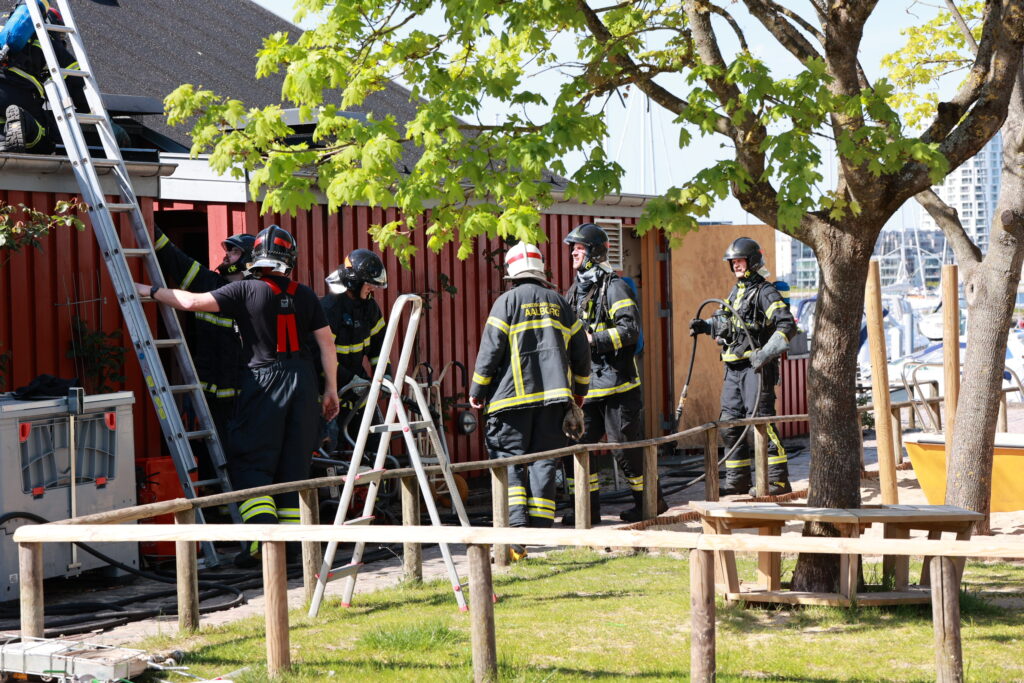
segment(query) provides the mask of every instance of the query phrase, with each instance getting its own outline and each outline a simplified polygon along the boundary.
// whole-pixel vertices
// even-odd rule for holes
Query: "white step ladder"
[[[415,437],[416,432],[426,433],[450,491],[453,508],[462,526],[470,526],[469,520],[455,484],[444,439],[430,418],[429,406],[419,384],[407,374],[422,312],[422,300],[418,295],[404,294],[398,298],[392,309],[374,376],[371,382],[349,470],[354,476],[346,476],[334,523],[338,525],[369,524],[372,520],[380,479],[388,453],[392,433],[401,432],[433,526],[442,526],[428,477],[425,471]],[[315,618],[323,600],[327,582],[342,577],[346,578],[341,603],[347,607],[351,602],[366,543],[356,543],[350,563],[332,569],[338,543],[332,540],[327,546],[308,614]],[[447,544],[439,544],[459,609],[464,612],[468,609],[462,584]],[[393,380],[385,379],[385,372],[405,306],[412,306]],[[353,498],[355,485],[369,485],[361,516],[347,520],[348,508]],[[371,433],[380,434],[380,440],[372,469],[359,471],[368,438]],[[383,423],[373,426],[374,409],[383,388],[389,390],[390,398]],[[411,421],[402,400],[403,385],[410,390],[422,420]]]
[[[28,0],[27,5],[49,72],[44,89],[90,218],[94,233],[100,248],[185,496],[194,499],[198,487],[216,488],[218,493],[231,491],[223,448],[217,433],[175,310],[167,306],[159,306],[168,337],[155,340],[136,290],[128,259],[140,261],[149,283],[166,286],[148,231],[80,34],[75,23],[68,0],[51,0],[63,16],[64,25],[47,24],[38,3]],[[190,476],[198,468],[192,449],[192,441],[204,442],[216,475],[212,479],[194,482]],[[65,37],[79,66],[78,70],[61,68],[49,32]],[[81,78],[90,111],[82,113],[76,111],[64,78]],[[199,423],[199,430],[189,431],[182,419],[177,399],[182,396],[189,397]],[[106,158],[94,160],[85,141],[83,126],[92,126],[99,136]],[[160,354],[163,349],[172,353],[182,378],[181,384],[171,385]],[[119,200],[106,200],[98,174],[100,168],[107,170],[118,187]],[[124,246],[119,238],[118,219],[128,216],[135,246]],[[219,563],[212,543],[204,542],[203,549],[206,566],[215,566]],[[241,522],[236,505],[230,507],[233,521]],[[196,509],[197,521],[203,522],[202,509]]]

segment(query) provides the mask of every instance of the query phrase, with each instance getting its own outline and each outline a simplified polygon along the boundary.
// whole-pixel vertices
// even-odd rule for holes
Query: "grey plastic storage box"
[[[69,455],[69,416],[66,398],[29,401],[14,400],[8,395],[0,395],[0,527],[3,533],[0,539],[0,601],[18,598],[19,586],[18,549],[11,537],[18,526],[37,523],[21,517],[18,513],[29,513],[54,521],[71,518],[71,471]],[[75,417],[77,517],[136,505],[136,486],[132,413],[133,392],[85,396],[83,413]],[[77,566],[72,563],[72,544],[43,544],[45,578],[78,575],[81,571],[110,566],[80,548],[77,553]],[[138,545],[102,543],[93,545],[100,552],[126,565],[138,568]]]

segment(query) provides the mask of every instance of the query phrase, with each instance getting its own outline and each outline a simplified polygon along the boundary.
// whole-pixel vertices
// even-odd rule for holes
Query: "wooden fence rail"
[[[931,558],[933,612],[938,680],[963,681],[958,599],[959,575],[949,557],[1024,558],[1024,541],[988,538],[965,541],[729,535],[610,529],[570,530],[554,529],[397,526],[269,525],[129,525],[52,523],[18,528],[13,536],[18,545],[22,581],[21,600],[22,636],[43,636],[42,543],[53,542],[134,542],[164,540],[192,546],[198,541],[259,541],[264,544],[263,575],[266,604],[267,667],[272,676],[290,668],[285,557],[286,541],[318,542],[444,543],[468,545],[470,558],[471,634],[474,676],[475,681],[497,680],[497,657],[489,555],[492,544],[594,547],[651,548],[691,551],[691,680],[714,681],[716,673],[713,551],[733,551],[878,555],[922,555]],[[178,589],[184,604],[198,602],[194,573],[178,571]]]

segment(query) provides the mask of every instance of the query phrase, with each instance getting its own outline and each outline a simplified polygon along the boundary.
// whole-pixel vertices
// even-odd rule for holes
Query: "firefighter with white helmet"
[[[470,404],[477,409],[486,407],[487,419],[485,441],[491,457],[502,458],[554,449],[567,445],[564,433],[583,426],[572,424],[574,412],[569,406],[582,401],[588,390],[590,379],[590,352],[585,333],[568,303],[548,282],[541,252],[536,245],[521,242],[507,251],[505,263],[512,288],[501,295],[494,304],[485,325],[469,392]],[[508,481],[510,526],[551,527],[555,513],[555,460],[542,460],[529,465],[510,466]],[[525,551],[515,547],[512,554],[521,556]]]

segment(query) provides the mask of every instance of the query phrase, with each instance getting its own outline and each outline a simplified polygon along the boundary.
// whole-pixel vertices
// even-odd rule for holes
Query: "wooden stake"
[[[311,604],[317,581],[317,575],[320,570],[323,558],[321,542],[317,541],[305,541],[301,543],[302,549],[303,582],[304,588],[304,600],[306,605]],[[314,488],[299,492],[300,523],[304,525],[316,525],[320,524],[319,513],[318,490]]]
[[[35,637],[40,638],[44,636],[44,612],[43,581],[44,573],[42,543],[19,543],[19,571],[21,623],[21,636],[26,637]]]
[[[719,500],[718,443],[718,427],[711,426],[705,433],[705,455],[704,460],[705,482],[705,501],[715,501]]]
[[[508,468],[491,468],[492,508],[493,527],[498,528],[508,527],[509,523],[508,488]],[[509,563],[509,546],[505,544],[495,544],[493,548],[495,565],[501,567],[507,567]]]
[[[196,545],[194,541],[175,541],[178,600],[178,623],[179,631],[183,633],[198,631],[200,623],[197,558]],[[194,524],[196,517],[195,510],[191,508],[183,511],[176,512],[174,516],[176,524]]]
[[[420,522],[420,495],[417,480],[413,477],[407,477],[400,480],[402,511],[402,526],[418,526]],[[403,580],[407,582],[421,583],[423,578],[422,563],[422,545],[418,543],[403,543]]]
[[[946,414],[945,429],[945,438],[947,457],[952,447],[960,383],[960,329],[958,274],[958,267],[954,264],[943,265],[941,282],[942,290],[943,325],[944,405]]]
[[[872,259],[869,264],[869,269],[865,297],[868,339],[871,357],[872,377],[872,397],[874,410],[881,499],[883,504],[898,504],[898,496],[892,423],[891,422],[891,399],[889,391],[888,363],[883,325],[883,313],[879,264],[877,260]]]
[[[658,461],[657,446],[644,446],[643,457],[643,478],[644,482],[642,514],[643,519],[654,519],[657,515],[658,469]]]
[[[575,491],[574,501],[575,523],[575,529],[591,529],[590,518],[591,513],[590,504],[590,478],[589,451],[581,450],[574,454],[574,469]]]
[[[469,561],[469,584],[471,604],[471,639],[474,680],[477,683],[497,681],[498,677],[494,615],[492,578],[490,562],[490,548],[485,545],[468,545],[467,550]]]
[[[946,557],[933,557],[930,561],[931,588],[936,660],[936,682],[941,683],[961,683],[964,681],[960,624],[959,597],[959,573],[952,558]]]
[[[714,569],[712,551],[702,550],[692,550],[690,554],[691,630],[691,667],[690,680],[694,683],[712,683],[716,677],[716,651]]]
[[[265,596],[266,643],[268,672],[272,677],[290,668],[289,634],[288,619],[286,558],[285,542],[271,541],[262,543],[264,592]]]

